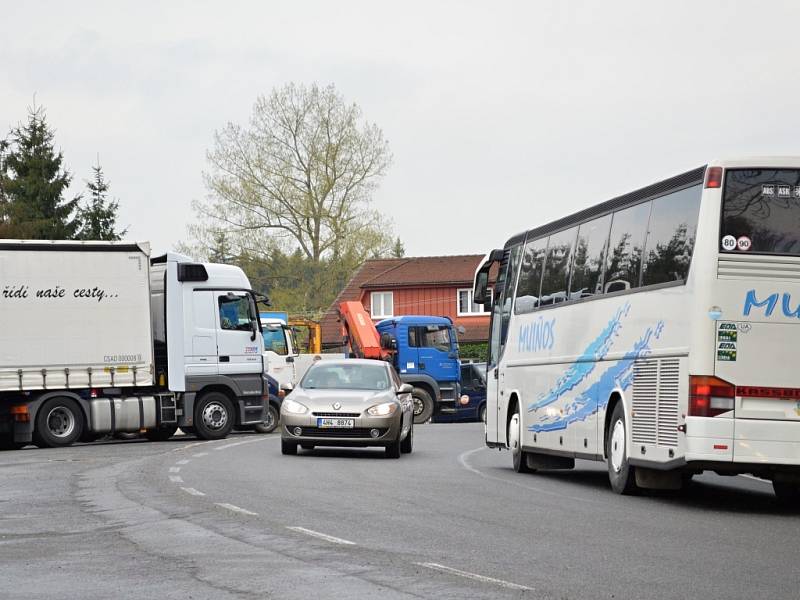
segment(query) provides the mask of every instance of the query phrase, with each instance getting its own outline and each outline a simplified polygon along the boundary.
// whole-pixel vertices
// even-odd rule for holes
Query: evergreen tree
[[[54,133],[47,123],[44,108],[34,106],[29,112],[28,122],[11,129],[9,138],[0,152],[2,164],[0,170],[0,233],[5,237],[32,239],[72,239],[79,228],[79,221],[74,217],[80,196],[65,201],[63,195],[71,181],[71,174],[62,167],[63,153],[54,149]]]
[[[94,174],[93,180],[86,182],[89,193],[89,199],[86,205],[79,207],[78,212],[81,227],[76,239],[89,240],[118,241],[127,233],[127,228],[121,231],[115,231],[118,206],[118,201],[107,199],[108,191],[111,183],[106,181],[101,167],[98,162],[98,166],[92,167]]]
[[[403,258],[405,255],[405,250],[404,245],[399,237],[397,237],[391,251],[391,256],[395,258]]]

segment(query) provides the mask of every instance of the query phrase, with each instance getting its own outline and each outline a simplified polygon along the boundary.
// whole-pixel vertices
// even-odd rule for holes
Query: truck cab
[[[456,402],[460,395],[459,382],[460,378],[457,334],[451,320],[445,317],[410,315],[381,320],[375,327],[382,338],[390,337],[395,348],[393,359],[394,365],[402,381],[413,384],[415,422],[425,422],[435,414],[450,414],[456,412]]]
[[[296,383],[296,359],[300,353],[293,330],[288,324],[288,319],[285,313],[273,313],[261,312],[260,317],[264,347],[264,364],[265,372],[278,381],[279,385]]]

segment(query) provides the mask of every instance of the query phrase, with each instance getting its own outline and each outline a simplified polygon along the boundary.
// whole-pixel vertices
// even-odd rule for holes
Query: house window
[[[475,304],[473,301],[473,289],[459,289],[457,292],[458,316],[483,315],[489,314],[483,304]],[[488,290],[490,300],[489,304],[491,304],[493,289]]]
[[[385,318],[394,316],[393,313],[393,292],[372,292],[370,304],[372,318]]]

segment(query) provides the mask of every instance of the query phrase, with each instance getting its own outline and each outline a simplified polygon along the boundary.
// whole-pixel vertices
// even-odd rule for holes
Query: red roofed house
[[[487,342],[489,326],[489,314],[482,305],[472,304],[472,287],[474,273],[484,255],[460,255],[460,256],[414,257],[367,260],[360,266],[321,320],[321,336],[324,349],[342,350],[342,340],[337,311],[338,303],[347,300],[360,300],[375,321],[394,316],[409,315],[429,315],[450,317],[456,326],[463,326],[465,333],[459,333],[459,343]]]

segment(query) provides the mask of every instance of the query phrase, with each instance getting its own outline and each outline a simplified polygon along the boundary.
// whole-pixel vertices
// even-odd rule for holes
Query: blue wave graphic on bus
[[[618,386],[621,390],[625,390],[632,385],[634,361],[647,355],[651,350],[650,344],[652,339],[659,339],[664,329],[664,321],[659,321],[655,326],[647,329],[641,338],[637,341],[632,350],[628,352],[613,366],[607,369],[594,384],[590,386],[565,408],[565,414],[544,417],[543,422],[529,426],[528,430],[532,432],[546,432],[566,429],[569,424],[584,420],[606,406],[612,391]]]
[[[617,333],[621,326],[621,321],[623,317],[627,316],[630,310],[630,302],[620,307],[604,329],[595,340],[591,342],[573,364],[556,383],[554,387],[528,406],[528,412],[549,405],[556,401],[565,393],[575,388],[587,378],[595,368],[597,360],[604,358],[608,352]]]

